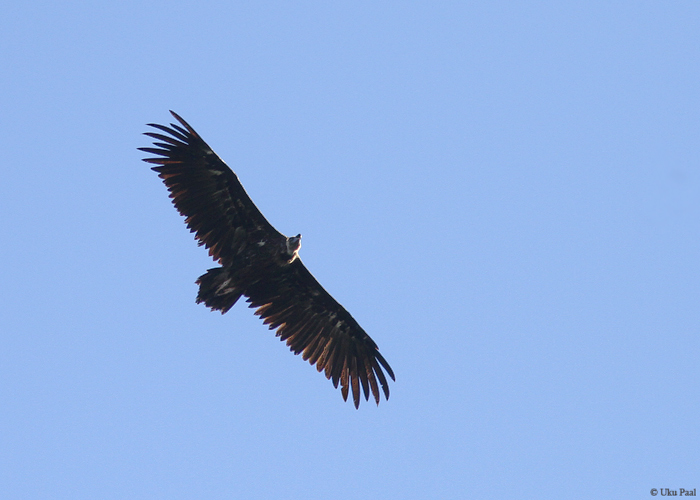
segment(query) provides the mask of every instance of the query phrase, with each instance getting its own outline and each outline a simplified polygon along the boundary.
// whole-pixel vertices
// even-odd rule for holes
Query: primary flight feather
[[[148,125],[164,133],[148,132],[144,134],[156,140],[153,148],[138,148],[143,151],[157,156],[143,160],[158,166],[153,167],[169,190],[173,203],[198,241],[221,266],[209,270],[196,281],[200,288],[196,301],[225,314],[242,295],[270,329],[276,329],[276,335],[289,346],[293,353],[300,354],[328,378],[336,388],[340,383],[342,396],[346,400],[351,389],[355,408],[360,407],[360,385],[367,401],[371,393],[378,405],[380,398],[379,386],[388,400],[389,388],[384,371],[394,380],[393,372],[373,341],[350,314],[323,288],[303,264],[298,254],[301,244],[301,234],[289,238],[279,232],[268,222],[249,197],[235,174],[182,118],[170,111],[180,125]]]

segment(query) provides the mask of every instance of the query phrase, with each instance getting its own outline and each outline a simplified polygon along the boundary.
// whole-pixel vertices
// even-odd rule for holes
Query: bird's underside
[[[161,125],[148,124],[160,132],[147,132],[156,147],[138,149],[157,156],[143,160],[158,166],[153,167],[168,188],[173,203],[198,241],[221,266],[209,270],[196,281],[200,288],[196,301],[225,314],[243,295],[262,320],[296,354],[300,354],[328,378],[336,388],[340,383],[342,396],[346,399],[351,389],[355,407],[359,407],[361,385],[366,401],[371,393],[378,405],[380,398],[379,386],[388,400],[389,388],[384,371],[394,380],[393,372],[373,341],[347,311],[329,295],[305,267],[298,255],[302,235],[288,238],[273,228],[249,198],[235,174],[182,118],[170,111],[180,124]]]

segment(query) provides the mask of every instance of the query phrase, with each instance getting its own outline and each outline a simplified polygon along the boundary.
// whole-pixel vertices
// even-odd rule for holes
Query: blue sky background
[[[648,498],[650,488],[700,488],[700,188],[698,122],[700,106],[700,4],[696,2],[175,2],[17,2],[5,4],[0,22],[0,213],[2,217],[0,372],[0,492],[7,499],[270,499]],[[186,229],[137,147],[148,145],[145,122],[170,122],[169,108],[181,113],[236,172],[260,209],[280,232],[304,235],[303,261],[370,334],[397,373],[389,401],[354,409],[316,370],[291,353],[241,304],[224,316],[195,304],[195,279],[213,264]]]

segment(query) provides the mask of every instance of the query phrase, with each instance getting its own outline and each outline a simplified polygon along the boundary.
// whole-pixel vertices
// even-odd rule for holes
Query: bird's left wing
[[[296,259],[293,263],[268,274],[265,280],[257,280],[247,285],[245,291],[250,307],[257,308],[256,312],[271,329],[277,329],[276,333],[290,348],[295,354],[302,354],[303,359],[316,366],[319,372],[323,371],[336,388],[340,382],[343,397],[346,401],[351,387],[355,408],[360,404],[360,384],[367,401],[371,392],[378,405],[380,399],[379,384],[386,398],[389,398],[389,388],[383,369],[394,380],[394,372],[380,353],[376,344],[344,307],[337,302],[318,282],[300,260]]]

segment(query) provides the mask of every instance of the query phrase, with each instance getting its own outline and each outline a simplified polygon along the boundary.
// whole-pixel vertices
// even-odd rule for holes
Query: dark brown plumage
[[[196,301],[225,314],[242,295],[270,329],[276,329],[276,335],[286,342],[292,352],[300,354],[328,378],[336,388],[340,382],[342,395],[345,401],[351,388],[355,407],[360,406],[360,385],[367,401],[371,392],[378,405],[380,398],[379,385],[388,400],[389,388],[383,369],[394,380],[393,370],[379,352],[377,346],[355,320],[317,281],[303,264],[297,253],[301,243],[301,235],[289,238],[280,233],[267,221],[248,196],[236,175],[183,119],[171,111],[181,125],[148,125],[165,133],[147,132],[156,147],[138,149],[158,156],[143,161],[158,165],[153,168],[166,185],[175,206],[199,242],[221,266],[209,270],[196,281],[200,288]]]

